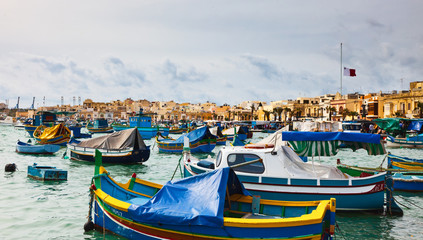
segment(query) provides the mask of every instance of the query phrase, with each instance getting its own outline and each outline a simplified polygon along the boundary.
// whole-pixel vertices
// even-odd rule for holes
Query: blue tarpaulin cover
[[[423,122],[423,121],[411,121],[409,125],[408,126],[407,130],[412,130],[420,132],[422,130]]]
[[[176,225],[202,225],[206,226],[219,227],[223,226],[223,214],[225,205],[226,189],[228,189],[229,195],[236,194],[250,195],[240,182],[232,169],[228,168],[223,168],[209,173],[203,174],[166,183],[148,202],[143,205],[139,205],[133,204],[128,208],[128,212],[135,221],[151,223],[158,223]]]
[[[160,141],[165,142],[180,143],[184,143],[184,137],[188,137],[189,141],[189,142],[193,142],[199,139],[206,137],[211,138],[211,139],[216,138],[216,137],[211,134],[208,128],[209,127],[202,127],[195,130],[185,134],[181,135],[178,139],[174,140],[170,140],[164,139]]]
[[[294,131],[292,132],[282,132],[282,140],[285,141],[337,141],[360,142],[367,143],[380,144],[380,135],[378,134],[361,133],[333,132],[300,132]]]

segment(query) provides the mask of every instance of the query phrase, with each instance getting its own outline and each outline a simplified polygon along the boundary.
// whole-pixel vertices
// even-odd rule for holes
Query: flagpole
[[[342,41],[340,44],[340,54],[341,52],[340,57],[340,64],[341,62],[340,69],[340,84],[341,82],[340,89],[340,93],[342,98],[342,75],[343,71],[342,66]]]

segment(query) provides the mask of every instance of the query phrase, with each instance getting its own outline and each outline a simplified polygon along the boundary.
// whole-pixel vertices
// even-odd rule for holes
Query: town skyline
[[[198,103],[167,101],[150,101],[146,99],[135,100],[128,98],[122,101],[118,100],[107,102],[96,102],[91,99],[85,99],[82,104],[74,105],[63,104],[54,106],[46,106],[19,111],[14,108],[15,117],[33,118],[37,111],[54,111],[72,113],[74,119],[93,120],[99,118],[104,118],[112,120],[126,119],[142,110],[146,113],[153,113],[154,121],[167,120],[174,122],[181,120],[208,120],[229,121],[233,120],[285,121],[311,119],[325,121],[340,121],[360,119],[369,120],[380,118],[398,117],[411,118],[423,118],[423,81],[410,82],[409,90],[395,91],[388,93],[381,92],[369,94],[356,93],[341,95],[340,93],[323,95],[314,97],[299,97],[295,99],[291,99],[268,102],[262,101],[245,101],[235,105],[218,105],[212,102]],[[0,104],[0,109],[5,110],[5,104]],[[9,109],[7,114],[11,114]]]

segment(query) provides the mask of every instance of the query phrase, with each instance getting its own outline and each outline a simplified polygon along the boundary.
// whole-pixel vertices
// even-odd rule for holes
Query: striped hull
[[[394,143],[388,140],[386,143],[386,147],[391,148],[423,148],[423,142],[419,141],[413,141],[401,140],[395,139]]]
[[[224,137],[218,138],[217,137],[216,144],[217,145],[226,145],[227,138],[225,135]]]
[[[148,160],[150,155],[150,149],[145,150],[131,151],[122,152],[108,153],[107,152],[103,153],[103,163],[122,164],[135,164],[144,162]],[[92,162],[95,162],[94,155],[94,151],[86,151],[80,150],[70,149],[70,158],[73,160]]]
[[[137,223],[125,217],[129,215],[125,212],[108,206],[100,199],[96,198],[94,209],[94,222],[97,230],[102,231],[103,227],[109,231],[129,239],[160,239],[195,240],[218,239],[222,240],[229,239],[242,239],[246,240],[263,239],[272,238],[270,239],[297,240],[312,240],[329,239],[329,236],[322,236],[323,223],[309,225],[273,228],[251,228],[253,227],[246,228],[230,227],[224,226],[220,228],[216,228],[203,226],[176,225],[150,224]]]
[[[246,140],[247,138],[247,134],[237,134],[237,138],[242,141]],[[226,135],[228,141],[233,141],[234,135]]]
[[[88,131],[91,133],[110,133],[114,132],[113,127],[96,128],[88,127],[87,127]]]
[[[143,139],[149,139],[153,138],[157,135],[158,131],[162,136],[168,136],[169,134],[169,128],[167,128],[159,127],[159,131],[158,130],[157,132],[157,127],[150,127],[152,128],[144,127],[138,127],[139,132]],[[130,129],[134,128],[133,127],[121,126],[113,126],[113,129],[116,131],[120,131]]]
[[[69,136],[59,136],[52,139],[45,140],[35,137],[34,137],[37,142],[41,144],[50,144],[64,146],[69,142],[70,138]]]
[[[215,148],[216,144],[216,140],[214,139],[203,139],[198,141],[190,143],[190,151],[194,153],[208,153],[212,151]],[[156,141],[160,152],[169,153],[182,153],[183,149],[183,143],[174,143],[162,142]]]
[[[332,198],[336,198],[337,202],[337,210],[346,211],[383,211],[384,205],[385,174],[380,174],[374,177],[351,180],[338,180],[296,179],[247,176],[237,172],[238,177],[250,193],[254,195],[259,195],[264,199],[288,201],[326,200]],[[184,163],[184,177],[192,176],[206,171],[193,165]]]
[[[25,124],[24,128],[26,132],[31,136],[29,137],[33,137],[33,134],[35,130],[38,126],[26,125]]]

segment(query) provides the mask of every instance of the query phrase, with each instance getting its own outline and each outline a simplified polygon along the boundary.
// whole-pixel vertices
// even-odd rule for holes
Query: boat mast
[[[340,54],[341,52],[340,57],[340,92],[342,98],[342,77],[343,73],[342,64],[342,41],[340,44]]]

